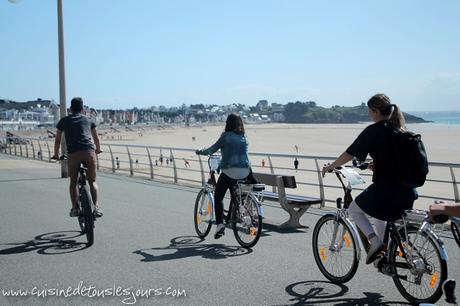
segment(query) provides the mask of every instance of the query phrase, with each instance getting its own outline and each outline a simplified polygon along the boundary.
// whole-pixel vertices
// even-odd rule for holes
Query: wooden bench
[[[289,215],[289,220],[280,225],[281,228],[295,228],[308,227],[300,224],[300,217],[314,204],[319,204],[323,201],[319,198],[286,194],[285,188],[296,188],[297,186],[295,179],[295,176],[289,175],[284,175],[261,173],[253,173],[256,179],[267,186],[271,186],[276,187],[277,192],[272,192],[265,190],[262,192],[264,200],[278,202],[281,206]]]

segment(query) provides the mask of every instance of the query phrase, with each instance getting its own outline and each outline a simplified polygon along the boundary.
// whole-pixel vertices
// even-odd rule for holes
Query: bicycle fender
[[[344,218],[338,215],[336,211],[330,211],[323,215],[328,215],[332,216],[336,219],[342,219],[347,226],[351,229],[351,233],[350,233],[353,237],[353,238],[357,243],[358,245],[356,249],[357,253],[357,260],[360,261],[361,255],[361,250],[365,248],[364,247],[359,236],[358,231],[356,227],[352,221],[348,218]]]
[[[209,191],[207,193],[208,196],[211,200],[212,205],[211,206],[211,211],[212,209],[211,215],[211,217],[213,213],[214,215],[214,206],[215,204],[213,192]]]
[[[447,262],[448,261],[448,257],[447,252],[445,248],[444,243],[440,237],[435,233],[427,223],[424,223],[419,230],[424,232],[428,235],[432,237],[434,242],[439,250],[441,258]]]
[[[253,201],[257,204],[258,213],[263,219],[264,217],[264,210],[261,204],[258,200],[257,197],[252,194],[249,194],[249,195]]]

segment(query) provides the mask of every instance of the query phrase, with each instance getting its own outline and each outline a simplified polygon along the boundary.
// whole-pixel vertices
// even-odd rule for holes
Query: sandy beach
[[[295,146],[298,146],[298,155],[313,155],[334,157],[342,153],[369,123],[355,124],[291,124],[272,123],[268,124],[245,124],[248,139],[250,152],[262,152],[273,153],[296,154]],[[101,134],[102,143],[133,144],[196,149],[207,147],[213,144],[223,131],[225,125],[211,125],[184,127],[171,126],[159,127],[140,125],[129,126],[129,130],[124,127],[116,127],[119,132],[115,132],[108,127],[100,126],[97,131]],[[428,157],[430,162],[460,163],[460,125],[452,125],[426,123],[422,124],[409,124],[408,129],[421,135],[427,151]],[[31,137],[41,136],[47,137],[46,131],[40,132],[13,132],[16,134]]]
[[[245,126],[248,139],[250,152],[262,152],[292,154],[296,153],[295,146],[297,146],[299,155],[337,156],[342,153],[369,123],[355,124],[285,124],[273,123],[271,124],[249,124]],[[156,128],[130,126],[134,131],[127,131],[123,128],[119,128],[120,133],[115,133],[101,127],[100,132],[108,133],[102,136],[102,141],[108,143],[123,143],[196,149],[207,147],[213,144],[218,138],[224,129],[224,125],[214,126],[178,127]],[[460,143],[460,125],[412,124],[407,129],[421,134],[429,157],[429,161],[434,162],[460,163],[460,146],[455,145]]]
[[[249,124],[245,126],[251,153],[264,153],[271,154],[278,153],[296,155],[296,145],[298,149],[298,155],[330,157],[336,157],[343,152],[369,123],[355,124],[272,124]],[[117,127],[117,131],[103,126],[98,128],[104,152],[100,157],[101,164],[111,170],[112,165],[107,150],[109,144],[121,144],[155,146],[181,148],[194,150],[208,147],[216,141],[224,129],[224,125],[182,127],[172,126],[160,127],[140,126]],[[410,124],[407,129],[421,134],[427,151],[430,162],[452,163],[459,164],[460,158],[460,125],[442,125],[430,124]],[[317,186],[308,186],[313,183],[317,185],[318,179],[314,160],[300,158],[299,171],[293,171],[293,158],[271,158],[276,173],[290,174],[295,175],[298,182],[298,188],[289,192],[319,196],[319,190]],[[187,152],[175,151],[174,157],[179,169],[178,175],[181,183],[187,184],[189,180],[194,180],[199,183],[201,179],[199,172],[200,168],[196,155],[191,151]],[[443,198],[455,198],[453,183],[430,182],[417,190],[422,195]],[[145,148],[130,148],[133,159],[138,161],[134,168],[138,175],[149,176],[150,167]],[[151,154],[155,164],[154,169],[155,175],[168,179],[172,177],[172,166],[166,163],[160,164],[159,155],[169,156],[169,151],[152,150]],[[451,180],[451,168],[443,167],[431,167],[429,176],[430,180]],[[113,155],[119,157],[120,165],[119,170],[129,174],[129,163],[125,147],[112,147]],[[256,172],[269,172],[267,158],[259,156],[251,156],[251,162]],[[333,199],[340,195],[340,190],[326,189],[326,198]],[[421,199],[417,201],[417,207],[423,208],[432,203],[433,199]],[[325,185],[337,185],[337,179],[331,175],[324,179]],[[460,168],[453,168],[457,181],[460,176]],[[321,165],[328,160],[319,159],[318,163]],[[184,165],[185,160],[190,161],[190,167]],[[370,184],[370,177],[366,176],[366,183]],[[40,136],[47,136],[43,131]]]

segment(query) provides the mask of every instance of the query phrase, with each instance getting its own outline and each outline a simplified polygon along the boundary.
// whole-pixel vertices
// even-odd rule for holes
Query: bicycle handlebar
[[[60,161],[67,160],[67,155],[61,155],[60,157],[52,156],[51,159],[53,160]]]
[[[365,170],[369,168],[370,163],[366,162],[361,162],[356,159],[353,159],[352,163],[353,165],[353,167],[358,168],[361,170]]]

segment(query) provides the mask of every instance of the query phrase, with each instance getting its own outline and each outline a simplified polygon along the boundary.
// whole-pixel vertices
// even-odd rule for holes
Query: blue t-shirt
[[[81,151],[94,150],[94,145],[91,139],[91,130],[97,127],[96,126],[95,123],[91,121],[85,116],[81,114],[72,114],[61,119],[56,126],[56,128],[63,132],[64,131],[67,148],[68,153],[72,153]]]

